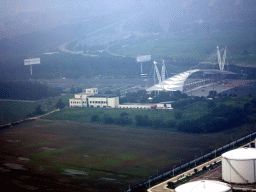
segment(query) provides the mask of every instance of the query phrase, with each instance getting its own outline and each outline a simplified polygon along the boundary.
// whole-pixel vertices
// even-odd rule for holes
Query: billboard
[[[31,65],[36,64],[40,64],[40,58],[34,58],[30,59],[25,59],[24,61],[24,65]]]
[[[137,62],[144,62],[151,61],[151,55],[140,55],[142,56],[138,56],[136,59]]]

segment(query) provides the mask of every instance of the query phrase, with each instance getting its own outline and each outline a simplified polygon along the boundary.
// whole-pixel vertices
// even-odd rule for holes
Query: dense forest
[[[48,86],[44,84],[31,82],[27,81],[6,81],[4,82],[0,82],[0,99],[7,99],[26,100],[38,100],[46,98],[52,96],[59,96],[62,92],[62,90],[58,88],[53,88]]]

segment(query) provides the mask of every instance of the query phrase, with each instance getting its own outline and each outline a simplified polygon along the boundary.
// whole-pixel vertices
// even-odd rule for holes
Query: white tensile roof
[[[227,184],[222,182],[216,181],[206,180],[202,180],[200,181],[196,181],[187,183],[180,186],[175,189],[175,192],[227,192],[231,190],[231,189],[230,185]]]
[[[194,70],[190,70],[173,76],[164,81],[157,84],[151,87],[146,89],[146,91],[150,92],[153,91],[181,91],[183,90],[183,86],[186,79],[193,73],[200,71],[200,69],[196,69]]]
[[[237,148],[239,149],[232,150],[227,152],[223,154],[222,153],[222,158],[224,158],[236,160],[252,160],[256,159],[256,149],[254,148]]]

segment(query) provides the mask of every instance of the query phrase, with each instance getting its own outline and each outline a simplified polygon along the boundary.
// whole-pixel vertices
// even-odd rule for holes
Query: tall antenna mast
[[[217,54],[219,67],[222,72],[224,69],[226,57],[226,47],[225,47],[223,56],[222,60],[221,57],[219,48],[217,45]]]
[[[162,72],[162,81],[165,81],[165,74],[166,70],[165,65],[165,61],[163,59]]]
[[[220,70],[221,70],[222,67],[220,66],[222,65],[220,53],[218,45],[217,47],[217,52],[218,62]]]
[[[226,57],[226,45],[225,47],[222,61],[222,70],[221,68],[222,72],[224,69]]]
[[[158,62],[154,61],[154,66],[155,70],[158,80],[159,84],[161,81],[161,77],[159,71],[157,67],[157,63]]]

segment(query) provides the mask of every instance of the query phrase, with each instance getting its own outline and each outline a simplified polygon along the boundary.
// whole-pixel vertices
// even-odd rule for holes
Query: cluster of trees
[[[81,87],[71,87],[70,92],[72,94],[80,93],[84,91],[83,90]]]
[[[241,125],[245,123],[256,123],[256,99],[254,99],[249,102],[245,104],[243,108],[239,107],[222,104],[216,105],[215,101],[209,100],[207,105],[209,112],[201,117],[197,119],[183,119],[183,111],[179,110],[174,110],[174,119],[169,120],[165,121],[161,118],[150,119],[147,115],[135,115],[134,121],[130,118],[128,113],[124,112],[120,114],[119,118],[113,118],[109,116],[104,116],[101,120],[97,114],[91,117],[91,122],[102,122],[106,124],[130,125],[134,123],[134,125],[142,127],[150,127],[155,129],[159,129],[177,131],[189,133],[213,133],[233,128]]]
[[[35,110],[31,113],[30,113],[26,116],[29,117],[45,114],[47,112],[43,110],[42,109],[40,104],[36,106]],[[65,105],[62,100],[63,99],[59,99],[55,106],[56,108],[61,110],[64,109]]]
[[[57,96],[61,95],[62,91],[60,88],[56,88],[50,87],[44,84],[34,82],[24,81],[11,81],[7,82],[0,82],[0,90],[1,88],[0,97],[2,99],[8,99],[27,100],[37,100],[45,98],[52,96]]]
[[[193,98],[186,98],[175,101],[177,102],[172,103],[172,107],[176,109],[179,108],[195,103],[200,101],[204,101],[206,99],[203,97],[199,97],[197,96]]]
[[[193,120],[182,120],[183,116],[183,112],[180,110],[174,111],[174,116],[175,120],[171,120],[165,121],[162,119],[152,119],[154,120],[149,119],[147,115],[137,115],[135,118],[135,122],[136,126],[142,126],[170,130],[170,129],[175,130],[182,132],[193,133],[213,133],[233,128],[241,125],[245,123],[256,123],[256,116],[255,118],[256,111],[256,98],[250,102],[245,104],[243,108],[236,107],[223,104],[218,105],[213,101],[208,101],[207,105],[210,110],[210,112],[202,116],[201,118]]]
[[[113,124],[124,125],[128,125],[132,124],[133,121],[132,120],[129,116],[129,114],[125,112],[122,112],[119,116],[118,118],[113,118],[109,116],[105,115],[102,119],[98,116],[100,115],[94,115],[91,117],[91,121],[94,122],[103,122],[105,124]]]
[[[218,105],[214,104],[214,101],[209,101],[207,106],[212,108],[211,109],[209,113],[196,120],[185,120],[181,122],[177,125],[177,130],[182,132],[197,133],[212,133],[221,131],[233,128],[241,125],[245,123],[254,123],[254,120],[250,121],[250,120],[254,118],[250,118],[254,115],[252,114],[256,114],[256,101],[255,99],[250,102],[245,104],[243,108],[225,105],[223,104]]]

